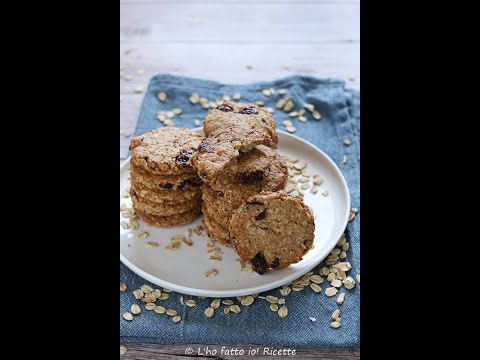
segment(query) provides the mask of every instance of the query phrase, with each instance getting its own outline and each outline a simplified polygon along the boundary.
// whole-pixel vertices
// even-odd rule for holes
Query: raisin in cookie
[[[271,146],[276,148],[276,144],[278,143],[278,137],[276,133],[276,124],[271,113],[269,113],[266,109],[250,103],[244,103],[224,102],[215,109],[211,110],[203,120],[203,127],[206,136],[222,128],[227,128],[233,126],[243,125],[250,128],[260,130],[269,135],[272,140]]]
[[[263,274],[271,269],[281,269],[300,261],[305,254],[309,251],[313,243],[315,226],[312,212],[301,200],[290,196],[284,192],[263,192],[257,195],[250,197],[246,203],[236,210],[231,220],[229,230],[232,244],[241,259],[251,263],[253,269],[259,274]]]
[[[172,215],[189,211],[201,207],[201,198],[198,198],[192,201],[188,201],[178,202],[180,201],[170,202],[158,203],[142,197],[137,194],[132,187],[130,191],[133,208],[136,210],[140,210],[146,213],[153,215],[169,216]]]
[[[165,175],[194,174],[195,170],[191,165],[187,164],[194,151],[200,143],[202,136],[188,129],[172,127],[163,127],[133,138],[130,145],[131,155],[131,164],[156,174]]]
[[[259,144],[267,145],[269,141],[269,137],[264,132],[242,126],[233,126],[228,128],[222,128],[212,133],[201,141],[197,150],[190,159],[188,164],[192,164],[197,168],[199,177],[205,181],[213,181],[226,167],[236,164],[238,156],[242,153],[246,153]]]
[[[171,190],[189,190],[197,188],[201,185],[201,179],[195,174],[166,175],[155,174],[135,165],[131,164],[130,169],[130,174],[131,180],[141,184],[144,186],[156,191]]]

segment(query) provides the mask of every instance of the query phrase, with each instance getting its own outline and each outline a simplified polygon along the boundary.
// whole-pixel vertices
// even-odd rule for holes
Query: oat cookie
[[[203,217],[203,222],[204,228],[208,236],[215,241],[219,242],[224,245],[231,246],[229,238],[229,232],[228,227],[226,227],[216,220],[215,216],[211,216],[208,210],[202,207]]]
[[[232,217],[229,228],[232,245],[242,260],[250,262],[257,273],[263,274],[271,269],[281,269],[300,261],[305,254],[309,251],[313,243],[315,226],[312,212],[302,201],[282,192],[263,192],[248,199],[246,203],[239,207]]]
[[[198,217],[200,213],[200,208],[192,210],[182,213],[180,213],[169,216],[151,215],[153,214],[146,213],[138,209],[136,211],[138,217],[150,225],[154,226],[165,227],[172,227],[184,225],[189,223],[193,221]]]
[[[193,201],[201,197],[201,192],[200,188],[196,188],[191,190],[179,190],[159,191],[151,189],[147,187],[133,179],[131,179],[131,188],[133,188],[138,195],[144,198],[157,203],[171,203],[178,202]]]
[[[213,181],[226,167],[235,165],[240,154],[248,152],[257,145],[264,144],[268,144],[269,138],[266,134],[255,129],[248,128],[241,126],[235,126],[227,128],[222,128],[212,133],[201,141],[196,152],[191,158],[189,162],[195,166],[198,170],[198,174],[203,181]]]
[[[133,138],[130,145],[131,155],[131,164],[157,174],[164,175],[195,174],[195,169],[187,163],[200,143],[202,136],[188,129],[172,127],[163,127]]]
[[[278,137],[276,133],[276,124],[271,113],[269,113],[266,109],[251,103],[244,103],[224,102],[215,109],[211,110],[207,115],[203,121],[203,127],[206,136],[222,128],[228,128],[232,126],[244,125],[253,129],[257,129],[262,131],[269,135],[272,140],[271,146],[276,148],[276,144],[278,143]]]
[[[161,175],[155,174],[135,165],[131,164],[130,171],[130,177],[135,181],[151,189],[159,191],[166,190],[191,190],[197,188],[201,185],[201,179],[195,174],[166,175]]]
[[[172,215],[186,212],[195,209],[199,209],[201,206],[201,198],[196,199],[193,201],[186,201],[180,202],[176,201],[168,203],[157,203],[142,197],[137,194],[132,187],[130,192],[131,198],[134,210],[140,210],[146,213],[153,215],[169,216]]]
[[[241,154],[236,163],[227,167],[220,174],[217,179],[208,184],[215,190],[234,194],[240,192],[245,192],[249,188],[255,189],[256,193],[263,190],[274,191],[283,189],[288,179],[288,168],[284,159],[276,150],[263,145],[257,145],[252,150],[247,153]]]

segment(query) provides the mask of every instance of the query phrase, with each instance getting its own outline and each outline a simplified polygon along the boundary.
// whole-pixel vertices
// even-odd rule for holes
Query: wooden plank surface
[[[248,358],[249,359],[258,359],[281,360],[287,358],[295,358],[304,360],[315,359],[333,359],[337,360],[352,359],[360,359],[360,349],[350,349],[318,348],[314,349],[308,348],[295,348],[296,356],[277,356],[273,355],[263,356],[241,356],[237,355],[225,356],[220,355],[222,346],[218,344],[167,344],[163,345],[149,344],[126,344],[128,351],[120,357],[123,360],[151,360],[156,359],[169,360],[190,359],[193,357],[207,359],[222,359],[235,360]],[[235,348],[243,349],[247,352],[250,347],[255,349],[259,347],[263,352],[262,345],[248,344],[225,345],[227,349]],[[197,355],[199,347],[202,354],[206,352],[203,349],[208,346],[210,350],[217,349],[217,355]],[[194,350],[194,354],[186,354],[186,348],[190,348]],[[274,349],[282,349],[283,347],[275,346]],[[290,347],[284,347],[286,350]]]
[[[165,43],[215,43],[256,44],[273,43],[286,44],[335,42],[359,40],[359,4],[339,3],[304,3],[300,5],[296,3],[272,3],[268,4],[260,2],[250,3],[247,8],[246,3],[212,3],[196,2],[191,4],[173,3],[144,4],[140,6],[133,4],[125,4],[121,6],[120,21],[120,42]]]
[[[120,79],[120,128],[133,134],[144,94],[134,94],[135,86],[147,87],[149,78],[156,74],[163,73],[210,79],[228,83],[245,83],[275,79],[295,74],[344,79],[348,87],[360,88],[360,33],[359,0],[126,0],[120,0],[120,64],[122,73],[133,78],[129,81]],[[126,344],[129,350],[121,359],[185,359],[193,357],[185,354],[186,344],[157,345],[153,344]],[[360,349],[299,349],[296,357],[303,359],[359,359]],[[130,136],[120,136],[120,164],[124,161],[128,151]],[[218,356],[208,356],[213,359],[236,359],[249,357],[224,357]],[[220,349],[222,345],[209,345],[213,348]],[[202,345],[189,345],[195,349]],[[273,360],[281,357],[267,356]],[[125,51],[135,49],[127,55]],[[242,345],[245,349],[250,345]]]

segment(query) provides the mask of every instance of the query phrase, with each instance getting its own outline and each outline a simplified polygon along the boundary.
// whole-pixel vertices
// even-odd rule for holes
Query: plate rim
[[[205,290],[177,285],[158,278],[144,271],[129,261],[120,253],[120,260],[125,266],[144,279],[152,283],[179,293],[196,296],[217,297],[232,297],[241,296],[259,293],[274,289],[286,284],[302,276],[317,266],[320,262],[324,260],[336,245],[341,236],[344,232],[348,223],[349,212],[346,212],[341,226],[339,234],[333,234],[337,240],[328,250],[324,255],[318,257],[319,260],[314,260],[310,265],[299,271],[293,273],[267,284],[257,286],[238,290]],[[339,175],[341,186],[346,191],[346,200],[347,208],[351,209],[351,200],[349,187],[342,172],[335,162],[322,150],[318,147],[310,142],[295,135],[278,129],[277,132],[287,136],[292,137],[313,149],[321,153],[327,161]],[[130,156],[120,165],[120,171],[129,164]],[[196,131],[201,130],[203,133],[203,128],[198,127],[189,130]]]

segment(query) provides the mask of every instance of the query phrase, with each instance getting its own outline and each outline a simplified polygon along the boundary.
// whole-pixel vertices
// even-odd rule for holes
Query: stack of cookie
[[[163,127],[133,138],[130,145],[131,155],[130,168],[131,196],[133,207],[140,218],[149,224],[162,227],[170,227],[184,225],[194,220],[199,216],[201,209],[201,182],[195,169],[188,163],[190,158],[201,142],[202,136],[188,129],[171,127]]]
[[[225,102],[209,113],[203,121],[204,130],[207,137],[203,139],[195,155],[191,158],[191,162],[197,167],[200,178],[204,181],[202,185],[203,203],[202,207],[204,228],[209,237],[225,245],[230,245],[229,223],[234,212],[239,207],[251,196],[259,193],[264,190],[275,191],[283,189],[288,178],[288,169],[284,160],[275,149],[278,141],[275,122],[271,114],[265,110],[253,104],[237,104],[230,102]]]

